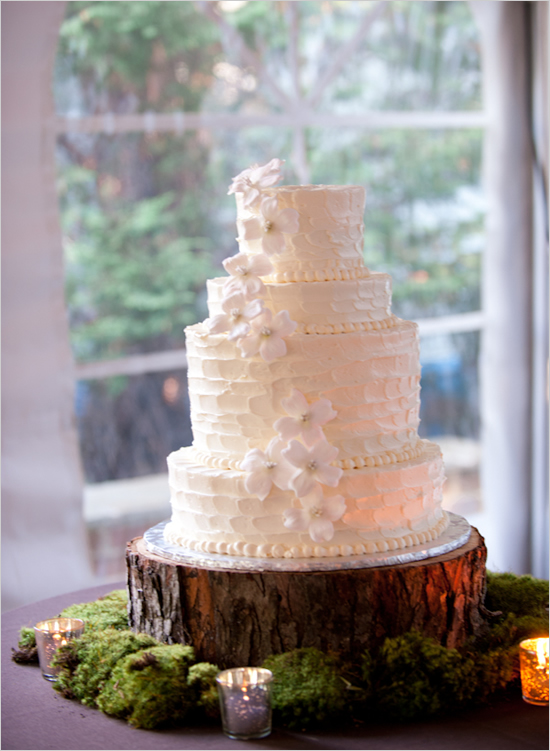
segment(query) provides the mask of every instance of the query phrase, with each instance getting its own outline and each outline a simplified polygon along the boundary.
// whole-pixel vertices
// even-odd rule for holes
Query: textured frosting
[[[418,438],[420,374],[418,329],[415,323],[398,319],[391,311],[391,279],[385,274],[368,272],[362,261],[364,189],[359,186],[294,186],[262,189],[261,193],[278,198],[276,210],[293,209],[286,213],[289,231],[277,240],[282,249],[269,256],[274,271],[263,277],[262,303],[273,315],[285,310],[296,329],[285,335],[283,353],[268,359],[245,349],[212,320],[228,319],[222,304],[227,277],[208,281],[209,322],[186,328],[193,445],[170,454],[168,461],[173,516],[164,533],[168,541],[195,550],[239,556],[290,558],[361,555],[396,550],[436,539],[449,524],[442,507],[443,464],[438,446]],[[321,487],[327,507],[339,507],[331,541],[319,543],[300,525],[289,528],[284,521],[303,513],[305,498],[273,484],[265,495],[249,493],[251,473],[240,468],[247,453],[264,452],[277,433],[275,423],[287,415],[283,406],[295,392],[310,405],[330,402],[330,416],[323,422],[322,437],[338,452],[330,471],[341,475],[336,487]],[[262,254],[262,239],[243,240],[254,214],[244,206],[244,192],[237,192],[240,253]],[[248,184],[241,174],[233,183],[245,191]],[[254,179],[266,174],[267,166],[256,171]]]
[[[265,305],[273,311],[287,310],[291,319],[299,324],[299,329],[308,333],[335,333],[338,327],[342,330],[355,330],[355,324],[374,324],[384,321],[393,323],[395,319],[391,312],[391,279],[388,274],[374,273],[363,278],[337,281],[320,281],[266,284],[263,300]],[[207,281],[208,298],[208,309],[211,317],[222,312],[221,304],[223,299],[224,287],[227,277]]]
[[[249,450],[256,448],[264,449],[276,433],[273,423],[285,414],[279,402],[295,388],[302,392],[310,402],[322,398],[329,399],[338,416],[323,428],[328,442],[339,449],[338,461],[372,457],[390,452],[399,453],[415,447],[418,441],[420,368],[417,326],[412,322],[400,320],[390,329],[327,335],[293,334],[287,341],[287,355],[267,363],[259,356],[243,358],[236,345],[223,334],[209,335],[202,323],[186,328],[191,416],[195,449],[219,461],[218,466],[237,466]]]
[[[344,471],[338,489],[326,489],[326,495],[342,494],[346,500],[346,513],[334,526],[336,532],[330,543],[315,544],[307,533],[290,531],[283,525],[283,510],[298,503],[291,492],[274,488],[264,502],[246,492],[244,481],[245,473],[237,471],[221,471],[194,464],[192,451],[188,447],[172,453],[168,460],[173,517],[166,529],[167,540],[203,552],[260,557],[309,557],[357,555],[394,550],[429,541],[440,535],[448,525],[448,517],[441,508],[442,487],[444,479],[440,449],[434,444],[423,440],[421,454],[418,458],[380,468],[367,468]]]
[[[299,229],[297,233],[286,236],[286,246],[283,252],[271,258],[275,271],[273,275],[266,279],[277,281],[280,275],[291,274],[291,279],[299,272],[326,273],[327,269],[352,270],[363,269],[363,216],[366,192],[362,186],[339,186],[307,185],[303,186],[286,186],[268,189],[264,193],[278,197],[279,209],[294,208],[299,214]],[[242,221],[254,215],[244,207],[241,195],[237,193],[237,226],[240,238],[244,235]],[[239,239],[240,250],[245,253],[260,253],[259,241],[248,242]]]

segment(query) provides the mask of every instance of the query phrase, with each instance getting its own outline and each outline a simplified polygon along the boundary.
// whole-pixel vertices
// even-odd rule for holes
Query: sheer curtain
[[[489,121],[484,149],[486,193],[489,199],[487,235],[483,274],[483,305],[486,324],[483,336],[481,369],[482,391],[483,471],[482,486],[487,525],[483,532],[489,549],[489,568],[548,576],[548,402],[546,388],[548,354],[547,311],[548,241],[544,226],[545,186],[547,179],[547,155],[539,145],[545,141],[547,104],[544,80],[548,17],[546,2],[471,2],[471,6],[481,31],[485,86],[484,97]]]
[[[59,27],[66,6],[63,2],[18,2],[2,4],[2,350],[2,606],[6,609],[92,584],[82,512],[82,479],[73,412],[74,377],[64,302],[63,260],[55,183],[54,149],[55,143],[52,71]]]

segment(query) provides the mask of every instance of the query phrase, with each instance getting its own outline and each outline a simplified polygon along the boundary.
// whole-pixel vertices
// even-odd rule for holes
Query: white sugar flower
[[[281,404],[289,416],[278,419],[273,425],[283,440],[288,441],[300,434],[306,445],[311,446],[325,438],[321,426],[335,418],[337,414],[332,408],[330,400],[324,398],[308,404],[305,396],[297,389],[292,389],[290,397],[281,399]]]
[[[296,440],[292,440],[288,446],[282,453],[283,457],[291,464],[299,470],[292,479],[291,486],[299,498],[306,496],[312,492],[318,483],[330,486],[336,487],[343,473],[342,469],[331,465],[338,453],[338,449],[324,440],[317,442],[310,450]]]
[[[238,339],[246,335],[250,329],[250,325],[249,321],[260,315],[263,309],[263,304],[261,300],[257,299],[247,302],[245,295],[241,292],[236,292],[223,299],[221,306],[224,313],[215,315],[206,322],[210,332],[214,334],[229,331],[228,340],[233,340]]]
[[[223,265],[226,271],[230,274],[230,278],[225,281],[224,288],[224,292],[229,293],[236,291],[242,290],[248,297],[252,298],[262,294],[265,288],[263,283],[260,277],[270,274],[273,270],[273,266],[267,257],[263,254],[248,255],[243,253],[239,253],[234,256],[228,258],[223,261]]]
[[[238,343],[243,357],[250,357],[259,353],[266,362],[285,355],[287,350],[284,338],[290,335],[297,328],[297,323],[291,320],[286,310],[281,311],[274,316],[269,309],[265,308],[251,323],[250,332],[243,338],[239,339]]]
[[[281,452],[285,445],[279,438],[273,438],[264,452],[259,449],[252,449],[246,455],[240,465],[241,470],[249,473],[245,481],[246,490],[250,493],[256,495],[262,500],[266,498],[270,491],[273,484],[283,490],[288,490],[290,481],[296,470],[282,457]]]
[[[260,215],[243,221],[244,234],[243,239],[247,241],[261,240],[262,251],[268,255],[278,254],[285,249],[285,241],[284,234],[298,232],[299,226],[299,214],[295,209],[289,208],[278,210],[278,201],[276,197],[266,197],[261,200]]]
[[[287,508],[283,513],[285,527],[295,531],[308,531],[312,540],[317,543],[328,542],[334,537],[334,528],[333,523],[342,517],[346,509],[345,497],[338,495],[324,499],[321,487],[316,486],[310,494],[300,499],[303,508]]]
[[[261,191],[266,188],[271,187],[281,179],[280,170],[285,161],[275,158],[262,167],[256,164],[244,170],[234,178],[232,183],[228,191],[228,195],[234,193],[244,193],[243,203],[246,208],[254,208],[259,203],[261,196]]]

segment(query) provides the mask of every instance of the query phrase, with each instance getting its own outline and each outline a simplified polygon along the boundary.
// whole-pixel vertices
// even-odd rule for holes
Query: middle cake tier
[[[421,452],[418,435],[420,374],[418,333],[416,323],[393,318],[389,328],[352,331],[347,333],[311,334],[296,332],[286,339],[287,353],[285,357],[266,362],[259,356],[243,358],[235,342],[229,341],[225,334],[210,334],[205,324],[196,324],[186,329],[189,386],[195,458],[206,466],[237,469],[250,449],[264,449],[277,434],[273,426],[276,420],[286,414],[280,402],[297,389],[310,403],[322,398],[329,399],[338,416],[323,426],[325,437],[339,452],[335,465],[345,468],[379,466],[413,458]]]

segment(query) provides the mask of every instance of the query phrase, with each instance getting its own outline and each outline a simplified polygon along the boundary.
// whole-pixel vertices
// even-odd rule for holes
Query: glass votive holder
[[[60,669],[52,667],[51,662],[58,648],[81,636],[84,630],[84,621],[81,619],[63,617],[41,621],[35,625],[34,630],[41,671],[44,678],[50,681],[55,681]]]
[[[225,670],[218,674],[217,679],[223,730],[226,735],[233,739],[256,739],[268,736],[271,732],[272,719],[271,696],[271,684],[273,677],[271,671],[262,668],[246,667]]]
[[[549,705],[549,638],[533,638],[522,641],[519,648],[522,692],[524,701],[534,705],[545,706]]]

